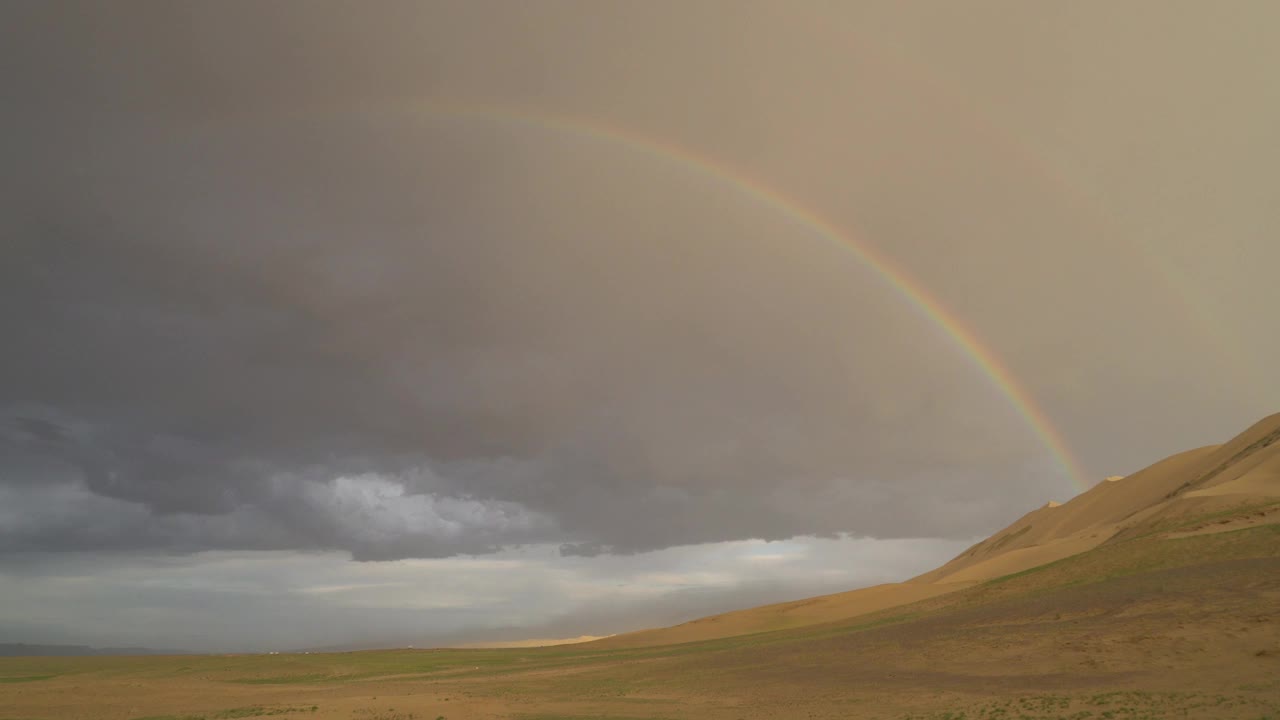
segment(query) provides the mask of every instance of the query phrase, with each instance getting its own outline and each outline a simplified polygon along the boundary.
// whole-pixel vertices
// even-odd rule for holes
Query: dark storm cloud
[[[624,120],[716,155],[757,162],[841,212],[858,213],[1008,344],[1025,373],[1102,445],[1106,423],[1085,422],[1080,387],[1130,388],[1140,353],[1096,353],[1113,342],[1191,360],[1161,383],[1182,383],[1215,360],[1186,350],[1180,324],[1151,292],[1123,295],[1133,268],[1120,261],[1083,265],[1114,237],[1087,240],[1035,186],[936,115],[861,45],[760,5],[742,13],[673,4],[635,12],[593,4],[470,4],[294,5],[13,3],[3,12],[0,213],[4,258],[0,268],[0,549],[343,549],[364,560],[480,553],[519,543],[561,543],[566,554],[637,551],[685,543],[845,532],[878,536],[970,536],[1071,487],[1015,415],[961,356],[849,255],[728,187],[624,147],[493,117],[462,118],[414,111],[414,100],[464,97]],[[885,14],[868,5],[848,26]]]
[[[7,383],[2,390],[6,499],[14,520],[3,525],[6,547],[83,549],[340,548],[366,559],[482,552],[521,542],[562,542],[568,554],[634,550],[750,536],[783,537],[800,532],[923,533],[855,514],[857,509],[915,502],[909,482],[894,489],[850,475],[871,467],[851,432],[876,440],[844,374],[885,367],[841,329],[863,292],[820,251],[775,257],[758,230],[720,227],[688,185],[675,199],[659,195],[647,177],[613,179],[592,159],[550,161],[571,144],[523,148],[557,187],[501,186],[528,169],[499,163],[489,148],[473,149],[459,129],[407,127],[393,116],[369,131],[344,118],[319,122],[301,139],[290,126],[255,124],[173,141],[128,137],[79,164],[81,178],[23,198],[3,329],[12,349],[0,362]],[[467,154],[489,170],[469,178]]]

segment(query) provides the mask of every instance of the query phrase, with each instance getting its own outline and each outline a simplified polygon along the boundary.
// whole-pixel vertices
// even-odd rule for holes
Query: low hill
[[[506,649],[546,647],[577,644],[599,640],[607,636],[580,636],[569,638],[535,638],[513,641],[494,641],[469,643],[457,645],[456,649]]]
[[[1280,413],[1265,418],[1225,444],[1209,446],[1183,452],[1160,461],[1128,477],[1108,479],[1066,503],[1042,506],[939,568],[911,581],[928,583],[987,580],[1077,554],[1100,545],[1174,526],[1198,517],[1213,518],[1211,528],[1225,529],[1255,522],[1280,513]]]
[[[1226,443],[1198,448],[1173,455],[1127,477],[1113,476],[1065,503],[1047,503],[938,568],[908,581],[714,615],[671,627],[621,634],[589,645],[602,648],[635,647],[687,642],[792,628],[844,620],[969,588],[976,584],[1072,557],[1107,544],[1162,531],[1176,531],[1173,535],[1218,532],[1280,521],[1280,413],[1260,421]]]
[[[615,648],[673,644],[800,627],[836,621],[921,600],[967,587],[973,583],[890,583],[840,593],[769,605],[710,616],[671,627],[620,634],[592,643],[592,647]]]

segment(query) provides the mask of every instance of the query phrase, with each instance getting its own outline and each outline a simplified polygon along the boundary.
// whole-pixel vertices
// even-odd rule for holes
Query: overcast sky
[[[1172,452],[1225,439],[1280,406],[1279,283],[1280,168],[1279,6],[1273,3],[540,2],[375,3],[4,2],[0,15],[0,640],[230,650],[606,634],[753,604],[905,578],[930,568],[1027,511],[1081,490],[1041,435],[1060,432],[1086,483],[1135,470]],[[763,195],[783,194],[919,284],[1001,361],[1048,424],[1036,429],[970,354],[859,255]]]

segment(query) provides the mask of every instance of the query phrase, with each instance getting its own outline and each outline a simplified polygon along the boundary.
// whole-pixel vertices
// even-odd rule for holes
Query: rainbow
[[[440,117],[473,118],[531,126],[549,132],[565,133],[615,145],[727,186],[800,225],[831,244],[844,249],[910,304],[920,315],[943,332],[1006,399],[1037,437],[1079,492],[1092,487],[1061,433],[996,353],[983,342],[976,333],[923,286],[876,249],[844,231],[796,199],[727,164],[673,142],[651,137],[633,130],[585,118],[525,107],[473,102],[416,101],[395,109]]]
[[[920,61],[879,40],[872,34],[860,33],[854,46],[884,65],[883,72],[900,76],[910,73],[909,84],[917,90],[927,90],[933,98],[946,103],[948,122],[965,124],[968,130],[981,138],[985,148],[1003,150],[1006,158],[1051,185],[1056,194],[1068,203],[1074,218],[1088,221],[1092,226],[1088,232],[1101,233],[1114,239],[1113,248],[1118,252],[1127,246],[1138,250],[1136,257],[1164,289],[1169,302],[1180,305],[1183,312],[1201,332],[1213,339],[1212,346],[1226,350],[1239,347],[1242,341],[1222,321],[1223,313],[1215,313],[1203,297],[1197,298],[1189,290],[1195,286],[1195,278],[1172,259],[1170,253],[1155,246],[1147,232],[1135,232],[1116,222],[1119,212],[1105,195],[1101,194],[1089,183],[1074,177],[1081,172],[1037,149],[1037,143],[1026,137],[1013,125],[1001,122],[998,116],[986,112],[955,84],[942,82]],[[1217,356],[1231,377],[1249,378],[1250,382],[1236,384],[1254,398],[1253,389],[1270,385],[1270,374],[1260,365],[1258,356],[1245,353],[1223,351]]]
[[[1038,437],[1045,448],[1080,492],[1092,487],[1061,433],[996,353],[983,342],[975,332],[945,306],[925,287],[871,246],[845,232],[793,197],[719,161],[678,144],[653,138],[628,129],[594,122],[589,119],[520,107],[480,104],[442,103],[418,103],[412,106],[418,111],[457,116],[477,116],[489,119],[516,121],[554,132],[566,132],[624,146],[630,150],[658,160],[676,164],[688,171],[728,185],[797,223],[827,241],[848,251],[948,337],[995,386]]]

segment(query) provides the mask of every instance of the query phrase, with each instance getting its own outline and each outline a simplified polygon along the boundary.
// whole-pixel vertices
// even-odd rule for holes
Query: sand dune
[[[915,578],[913,582],[937,582],[949,579],[983,580],[1023,570],[1095,547],[1114,536],[1124,521],[1165,500],[1167,496],[1217,452],[1219,445],[1179,453],[1121,480],[1101,483],[1064,504],[1042,507],[1027,514],[1006,528],[974,546],[940,568]]]
[[[920,600],[969,587],[971,582],[930,584],[891,583],[835,594],[769,605],[702,618],[672,627],[621,634],[596,643],[598,647],[630,647],[681,643],[798,627],[840,620]]]
[[[912,582],[981,581],[1024,570],[1073,555],[1110,541],[1164,529],[1200,515],[1244,511],[1280,496],[1280,413],[1260,421],[1228,442],[1176,454],[1128,476],[1112,476],[1061,506],[1052,503],[1030,513],[938,569],[917,577]]]
[[[1067,558],[1111,542],[1158,532],[1170,537],[1219,532],[1275,522],[1280,509],[1280,413],[1261,420],[1230,441],[1178,453],[1128,476],[1113,475],[1066,503],[1048,502],[940,567],[903,583],[888,584],[820,597],[747,609],[699,619],[676,626],[617,635],[594,644],[599,647],[626,647],[681,643],[798,627],[846,619],[953,592],[990,580]]]
[[[1010,550],[960,568],[942,576],[942,583],[953,583],[962,582],[974,583],[999,577],[1068,557],[1098,546],[1097,535],[1087,534],[1050,541],[1042,544]],[[938,585],[939,580],[927,584]]]
[[[471,643],[455,646],[460,649],[484,649],[545,647],[563,645],[584,643],[603,639],[612,636],[598,636],[585,635],[571,638],[538,638],[513,641],[500,641]]]

